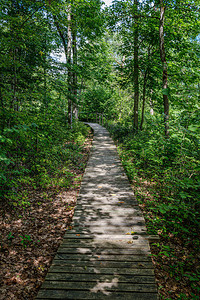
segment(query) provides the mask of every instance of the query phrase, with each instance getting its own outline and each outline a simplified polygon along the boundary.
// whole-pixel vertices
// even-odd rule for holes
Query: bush
[[[40,186],[48,186],[55,185],[51,179],[52,175],[57,178],[58,182],[58,185],[69,187],[69,186],[73,176],[69,168],[79,168],[78,162],[80,162],[81,156],[82,146],[89,132],[89,128],[84,124],[77,122],[74,125],[72,130],[64,124],[62,120],[54,119],[55,120],[49,119],[44,123],[42,116],[38,116],[35,123],[15,125],[11,128],[4,129],[3,133],[0,137],[1,150],[0,157],[0,185],[1,183],[0,196],[2,199],[17,196],[18,190],[22,184],[24,185],[31,181],[30,178],[34,178],[35,183]],[[62,183],[60,178],[61,176],[61,166],[67,168],[64,173],[65,179]]]

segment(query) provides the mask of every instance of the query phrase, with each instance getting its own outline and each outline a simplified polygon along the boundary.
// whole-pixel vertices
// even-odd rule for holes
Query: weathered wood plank
[[[55,259],[66,260],[88,261],[113,261],[124,262],[143,261],[151,261],[149,257],[144,256],[142,257],[139,255],[117,255],[117,258],[116,255],[102,255],[84,254],[69,254],[57,253],[55,257]]]
[[[119,200],[113,201],[107,201],[105,204],[105,201],[101,202],[102,201],[95,202],[91,200],[92,201],[87,201],[87,199],[78,206],[79,210],[80,209],[91,211],[91,205],[95,205],[94,210],[94,211],[101,208],[105,205],[105,206],[108,205],[112,208],[111,209],[119,208],[134,209],[138,207],[138,203],[134,202],[136,201],[131,201],[129,202],[122,198],[117,199]],[[75,210],[76,212],[76,207]]]
[[[85,236],[85,238],[81,240],[81,238],[76,237],[72,238],[74,237],[71,235],[65,235],[63,239],[63,241],[71,240],[69,241],[71,242],[75,241],[73,242],[77,243],[79,239],[80,241],[81,242],[87,242],[87,238],[89,242],[102,243],[103,241],[107,242],[116,244],[118,241],[120,245],[122,243],[120,242],[126,243],[129,241],[134,241],[134,244],[139,244],[146,243],[148,246],[148,241],[147,243],[148,237],[146,236],[145,235],[143,239],[141,238],[143,231],[138,236],[129,234],[133,230],[129,228],[126,229],[121,236],[117,235],[117,232],[113,233],[112,231],[110,235],[108,235],[105,231],[101,231],[101,230],[97,228],[97,231],[95,231],[95,228],[93,233],[89,233],[90,235],[90,237]],[[91,229],[86,227],[82,229],[85,230],[89,230]],[[80,233],[76,233],[77,236],[81,235],[81,231]],[[87,235],[86,231],[84,234]],[[90,238],[90,242],[89,240]]]
[[[88,273],[80,274],[74,273],[76,274],[65,273],[61,273],[49,272],[46,277],[46,281],[64,281],[71,282],[69,281],[77,282],[75,281],[84,282],[112,282],[113,278],[119,283],[127,283],[142,284],[147,283],[147,284],[151,283],[155,283],[155,280],[153,276],[135,276],[128,274],[121,275],[117,274],[105,275],[106,274],[96,273],[97,274],[93,273],[94,274]]]
[[[154,271],[152,268],[152,264],[144,262],[139,265],[140,264],[135,264],[135,266],[131,265],[133,267],[131,268],[130,269],[128,264],[126,267],[113,267],[109,268],[109,267],[106,268],[100,265],[100,266],[94,264],[94,267],[86,265],[80,266],[73,263],[68,265],[66,263],[64,266],[61,264],[56,265],[55,263],[50,267],[49,272],[52,273],[56,273],[83,274],[81,273],[87,274],[91,274],[89,273],[96,274],[104,274],[111,275],[115,274],[122,275],[141,276],[141,277],[145,276],[154,278]]]
[[[150,249],[148,243],[135,243],[135,242],[131,240],[123,241],[121,242],[121,246],[120,248],[120,244],[118,241],[115,243],[110,243],[108,240],[103,243],[94,241],[84,242],[80,240],[81,241],[80,243],[75,241],[74,241],[71,243],[71,241],[63,241],[63,242],[62,246],[65,248],[69,246],[69,248],[71,248],[72,248],[75,244],[77,248],[89,248],[89,246],[95,248],[102,247],[104,243],[105,245],[105,249],[123,249],[123,246],[125,249],[129,249],[133,251],[132,253],[136,253],[137,251],[137,250],[144,254],[145,255],[146,254],[147,255]],[[72,247],[70,247],[69,244],[73,245],[72,246]]]
[[[85,230],[92,232],[90,233],[95,235],[99,233],[102,234],[109,234],[110,232],[110,238],[112,234],[113,235],[117,235],[117,234],[120,230],[120,233],[125,235],[127,231],[128,232],[132,231],[137,232],[142,232],[146,231],[146,226],[140,224],[129,226],[127,226],[123,225],[122,227],[118,226],[112,226],[106,225],[108,226],[102,227],[104,231],[100,230],[100,226],[92,226],[88,223],[83,223],[76,221],[77,222],[73,223],[73,226],[80,226],[80,224],[83,224],[82,227]]]
[[[86,219],[82,218],[74,219],[73,222],[75,225],[77,222],[78,221],[85,221],[84,226],[84,227],[87,225],[91,227],[104,226],[106,227],[107,226],[115,228],[122,228],[123,230],[123,227],[127,228],[127,227],[131,228],[137,226],[145,226],[145,222],[143,218],[139,217],[136,218],[138,219],[128,220],[121,221],[121,224],[117,223],[120,222],[116,220],[111,221],[107,220],[87,221]],[[88,221],[88,225],[87,223]]]
[[[131,250],[129,251],[133,253],[131,254],[135,254],[150,255],[150,251],[149,247],[145,247],[145,245],[142,246],[142,250],[141,247],[141,243],[137,248],[136,245],[132,246],[132,244],[124,244],[124,243],[121,245],[117,243],[118,244],[105,243],[105,249],[113,249],[113,251],[116,250],[124,249],[124,251],[127,250]],[[79,243],[72,243],[68,241],[63,243],[62,243],[59,249],[66,248],[70,249],[71,248],[89,248],[94,250],[100,248],[98,247],[102,248],[103,244],[97,243],[83,243],[85,242]],[[126,253],[125,251],[124,254]]]
[[[124,248],[118,249],[109,248],[111,249],[102,248],[98,248],[78,247],[72,248],[68,247],[68,245],[62,244],[59,248],[57,252],[57,253],[70,254],[77,254],[81,253],[97,255],[102,254],[122,255],[146,255],[143,253],[145,252],[140,249],[128,249]]]
[[[129,227],[127,231],[123,232],[123,227],[121,230],[120,235],[118,230],[116,233],[114,233],[110,232],[109,229],[116,228],[113,226],[108,226],[107,228],[107,232],[98,233],[100,234],[93,233],[91,229],[83,227],[82,230],[82,232],[78,233],[76,231],[76,226],[74,232],[66,231],[64,238],[65,239],[82,239],[80,238],[87,239],[96,239],[100,240],[102,239],[107,240],[105,239],[115,240],[117,239],[121,241],[123,239],[134,239],[136,236],[137,235],[137,240],[146,242],[146,237],[141,234],[137,233],[139,234],[135,234],[136,231],[132,231],[131,227]]]
[[[100,267],[107,268],[131,268],[135,269],[136,268],[141,269],[139,268],[144,269],[148,268],[153,269],[152,262],[150,261],[144,261],[142,257],[141,258],[141,259],[134,262],[130,262],[122,261],[124,262],[116,261],[106,261],[98,260],[100,261],[92,260],[88,261],[72,260],[54,259],[52,263],[52,265],[69,266],[75,267],[76,266],[90,267],[102,268]]]
[[[158,300],[158,298],[157,293],[141,293],[125,292],[105,292],[107,291],[99,292],[100,291],[94,292],[71,290],[72,291],[66,290],[55,290],[51,289],[47,290],[43,289],[39,292],[37,299],[37,300],[44,299],[61,299],[59,300],[68,299],[81,299],[94,300],[98,299],[117,300],[115,299],[124,300]]]
[[[113,206],[109,204],[103,206],[99,204],[97,206],[93,207],[90,206],[92,205],[86,205],[78,204],[75,208],[75,213],[78,214],[82,215],[85,213],[82,209],[83,207],[87,208],[87,211],[90,212],[95,215],[95,213],[107,212],[108,214],[112,214],[116,212],[117,215],[122,214],[122,215],[126,215],[126,214],[133,217],[138,214],[141,215],[142,215],[142,213],[138,206],[130,209],[130,207],[128,208],[126,208],[118,206],[116,207],[115,211],[112,210]]]
[[[76,234],[74,235],[81,234],[89,234],[93,235],[90,231],[90,229],[86,228],[81,227],[83,226],[73,226],[73,223],[71,223],[70,226],[70,228],[66,230],[66,235],[69,234]],[[134,231],[130,230],[130,227],[126,234],[121,232],[121,235],[128,235],[132,237],[133,235],[137,235],[142,237],[142,236],[146,238],[148,235],[146,231],[147,230],[138,231]],[[119,236],[119,233],[118,234]]]
[[[81,234],[81,233],[73,235],[69,234],[70,235],[66,234],[63,239],[63,242],[68,242],[69,239],[71,243],[72,242],[79,243],[79,241],[81,242],[100,243],[100,244],[109,242],[110,244],[114,243],[115,245],[118,241],[119,244],[124,243],[126,243],[131,244],[128,242],[132,241],[131,245],[132,244],[149,245],[148,244],[148,239],[147,237],[143,237],[139,235],[129,235],[130,231],[123,235],[112,234],[110,235],[102,233],[95,234],[89,235],[85,234]],[[133,249],[133,245],[132,246]]]
[[[82,290],[80,291],[86,290],[90,291],[93,290],[94,292],[99,290],[108,291],[116,290],[116,289],[120,292],[146,292],[151,293],[156,292],[156,288],[155,284],[146,283],[144,284],[128,284],[118,282],[118,278],[117,277],[113,277],[111,281],[112,282],[106,281],[89,282],[83,281],[73,281],[75,282],[67,281],[47,280],[43,285],[42,289],[46,289],[67,290]]]
[[[80,222],[82,221],[88,223],[86,222],[91,222],[91,226],[92,225],[96,227],[98,226],[102,226],[106,225],[110,227],[118,227],[120,226],[117,221],[117,219],[115,223],[114,221],[110,222],[109,223],[108,219],[114,217],[113,215],[103,211],[99,215],[108,215],[103,217],[107,218],[107,220],[100,222],[99,221],[100,216],[98,216],[98,212],[92,216],[88,210],[85,210],[85,214],[83,215],[74,213],[73,222],[74,223]],[[132,227],[137,225],[140,224],[140,226],[145,226],[145,224],[143,216],[136,214],[138,215],[134,217],[138,219],[133,220],[131,217],[129,219],[128,215],[126,221],[124,215],[124,221],[122,221],[121,226],[128,227]]]
[[[130,242],[131,240],[133,244],[142,244],[140,245],[148,244],[147,239],[139,236],[135,238],[134,239],[132,235],[125,234],[121,235],[113,234],[110,235],[106,233],[102,233],[97,234],[93,234],[89,235],[85,234],[85,235],[78,234],[72,235],[74,234],[65,234],[64,238],[63,239],[64,242],[70,240],[70,242],[75,242],[75,243],[79,240],[89,242],[101,243],[101,241],[105,242],[114,243],[119,242],[119,244],[123,242],[126,243]],[[129,233],[132,231],[130,230],[126,232]]]

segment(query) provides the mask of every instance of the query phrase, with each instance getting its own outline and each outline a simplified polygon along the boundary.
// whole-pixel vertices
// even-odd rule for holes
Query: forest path
[[[83,179],[72,224],[73,228],[66,233],[63,241],[53,261],[52,265],[40,290],[36,299],[132,299],[149,300],[158,299],[157,288],[155,282],[154,271],[150,256],[150,251],[144,219],[118,156],[116,148],[107,130],[98,124],[88,123],[94,129],[94,135],[93,146],[85,173]]]

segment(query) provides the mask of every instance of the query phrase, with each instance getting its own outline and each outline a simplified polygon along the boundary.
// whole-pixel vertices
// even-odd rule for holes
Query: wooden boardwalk
[[[116,299],[149,300],[158,299],[157,288],[155,282],[154,272],[150,256],[150,249],[144,219],[127,178],[121,165],[115,146],[106,129],[97,124],[90,124],[94,131],[94,137],[93,146],[88,164],[83,179],[75,213],[73,220],[73,226],[72,230],[66,232],[64,239],[53,261],[52,265],[40,290],[36,299]]]

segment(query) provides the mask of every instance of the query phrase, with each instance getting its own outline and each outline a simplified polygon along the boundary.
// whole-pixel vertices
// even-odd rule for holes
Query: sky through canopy
[[[111,5],[112,1],[113,0],[102,0],[104,1],[106,6],[107,6]]]

